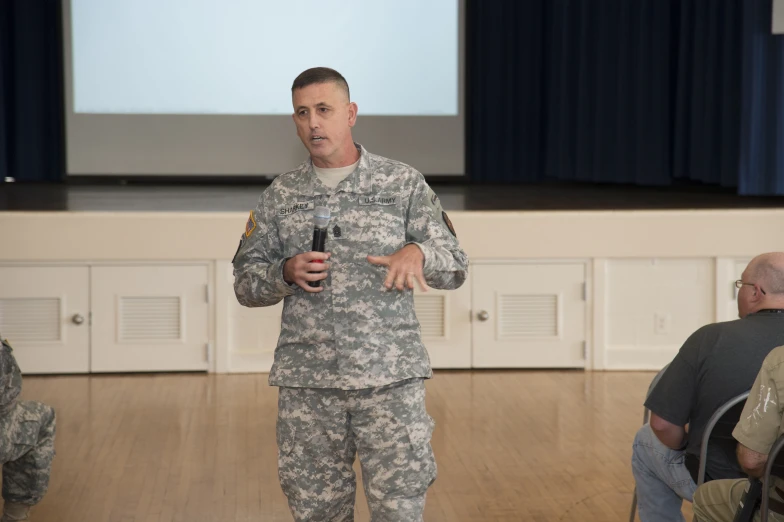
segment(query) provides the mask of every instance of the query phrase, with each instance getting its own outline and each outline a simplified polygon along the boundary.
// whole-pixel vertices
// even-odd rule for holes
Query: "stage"
[[[507,211],[652,210],[774,208],[784,207],[784,197],[761,197],[739,196],[722,189],[695,185],[676,187],[645,187],[568,183],[557,183],[537,185],[474,185],[440,181],[431,183],[447,211]],[[93,211],[114,212],[139,211],[162,212],[218,212],[247,211],[255,206],[259,195],[266,187],[266,183],[246,184],[234,177],[222,184],[213,178],[211,183],[200,183],[191,179],[188,183],[159,183],[101,178],[93,182],[83,177],[68,184],[0,184],[0,211]]]
[[[506,368],[657,369],[669,362],[685,339],[701,325],[737,317],[734,283],[754,254],[783,249],[784,211],[781,198],[744,198],[718,191],[698,191],[694,188],[648,189],[595,185],[487,186],[433,184],[471,261],[468,280],[459,291],[417,293],[417,307],[432,365],[439,369]],[[248,217],[265,185],[130,184],[2,185],[0,195],[0,299],[27,299],[36,307],[19,324],[39,324],[49,335],[42,343],[37,329],[15,329],[21,366],[28,374],[151,371],[264,372],[270,369],[278,336],[280,305],[258,309],[240,307],[233,294],[232,258]],[[134,343],[123,338],[126,322],[135,320],[121,303],[138,298],[152,299],[155,306],[172,306],[166,325],[158,316],[142,316],[167,336]],[[507,329],[512,324],[532,324],[547,335],[532,336]],[[509,305],[522,300],[529,309]],[[476,319],[486,311],[490,321]],[[135,330],[130,337],[148,334]],[[88,318],[77,325],[76,316]]]

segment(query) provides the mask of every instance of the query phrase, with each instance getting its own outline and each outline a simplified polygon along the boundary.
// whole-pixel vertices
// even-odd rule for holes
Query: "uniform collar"
[[[339,184],[337,190],[350,193],[361,194],[372,194],[372,172],[370,155],[361,145],[355,142],[354,144],[360,153],[359,163],[356,169],[344,180]],[[309,197],[321,195],[325,196],[330,194],[332,190],[323,184],[318,178],[313,168],[312,159],[308,158],[300,167],[300,171],[304,177],[304,182],[298,185],[298,193],[302,196]]]

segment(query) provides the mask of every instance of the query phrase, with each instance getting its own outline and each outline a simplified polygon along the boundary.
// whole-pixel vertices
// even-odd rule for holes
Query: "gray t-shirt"
[[[750,389],[767,354],[776,347],[784,344],[784,313],[762,311],[734,321],[712,324],[701,328],[688,338],[645,402],[645,406],[655,414],[668,422],[681,426],[689,424],[689,434],[686,448],[687,462],[694,463],[700,452],[701,440],[706,424],[715,411],[728,400]],[[716,425],[708,451],[707,475],[712,479],[731,478],[742,476],[735,454],[736,443],[731,435],[734,424],[729,425]],[[688,467],[694,473],[693,464]]]

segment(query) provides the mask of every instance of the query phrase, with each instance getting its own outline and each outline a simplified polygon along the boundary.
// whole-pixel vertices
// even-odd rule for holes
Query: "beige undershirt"
[[[339,184],[342,181],[354,172],[359,163],[359,159],[354,164],[343,167],[335,168],[321,168],[313,165],[314,170],[319,180],[325,185],[331,189],[335,189]]]

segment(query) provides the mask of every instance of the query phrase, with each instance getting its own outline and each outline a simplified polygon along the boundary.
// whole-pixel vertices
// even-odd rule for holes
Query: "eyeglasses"
[[[741,289],[743,285],[754,286],[758,286],[754,283],[744,282],[740,279],[735,281],[735,286],[737,289]],[[766,292],[760,287],[759,289],[763,295],[766,295]]]

